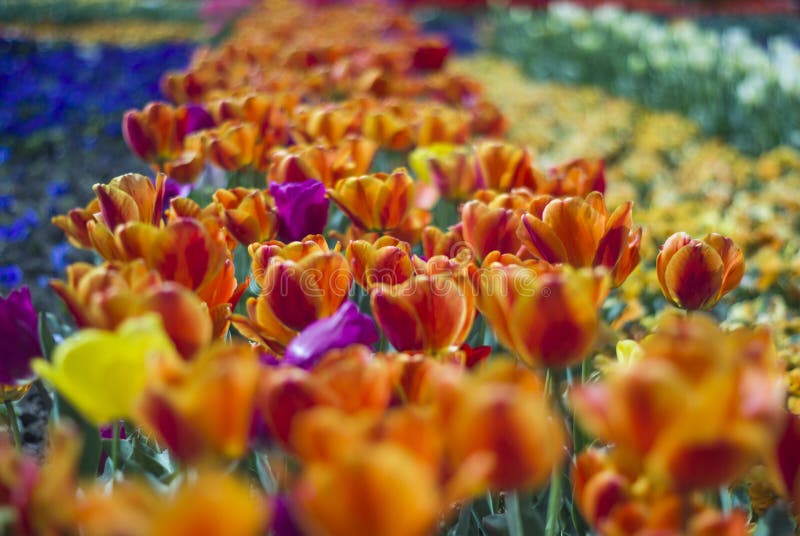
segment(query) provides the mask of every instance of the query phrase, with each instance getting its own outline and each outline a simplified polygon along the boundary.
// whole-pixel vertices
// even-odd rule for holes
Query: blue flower
[[[0,266],[0,287],[10,288],[15,287],[21,284],[23,277],[22,269],[16,265],[6,265],[4,266]]]

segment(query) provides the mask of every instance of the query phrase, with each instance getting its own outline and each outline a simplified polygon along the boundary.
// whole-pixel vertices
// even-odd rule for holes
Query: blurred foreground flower
[[[146,384],[146,363],[149,357],[161,353],[171,354],[176,351],[165,333],[157,316],[153,315],[126,320],[114,332],[95,329],[85,329],[69,337],[57,346],[51,362],[40,359],[33,360],[33,370],[50,383],[93,424],[98,425],[130,417],[135,399],[140,395]]]

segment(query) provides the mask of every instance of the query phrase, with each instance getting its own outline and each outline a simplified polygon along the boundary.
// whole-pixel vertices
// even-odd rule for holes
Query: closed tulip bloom
[[[478,183],[481,187],[503,192],[508,192],[515,188],[525,187],[536,192],[536,171],[532,165],[531,157],[528,151],[520,147],[502,142],[483,142],[475,146],[475,169]]]
[[[414,194],[414,182],[404,169],[397,169],[391,174],[381,173],[345,179],[338,182],[334,189],[328,190],[328,195],[350,219],[354,225],[365,231],[385,231],[398,227],[413,206]]]
[[[160,102],[149,103],[143,110],[132,110],[127,112],[123,119],[122,132],[126,142],[135,154],[145,161],[159,164],[177,157],[181,151],[183,142],[187,135],[196,131],[213,127],[215,123],[210,114],[202,106],[194,105],[176,107]]]
[[[237,171],[250,168],[265,172],[268,165],[268,152],[271,147],[268,141],[260,136],[257,125],[247,122],[227,122],[208,132],[208,156],[212,163],[228,171]]]
[[[390,343],[399,351],[423,351],[435,354],[461,345],[467,337],[475,316],[474,299],[465,276],[446,274],[422,274],[414,276],[399,284],[393,285],[381,284],[372,288],[371,293],[372,310],[377,321]]]
[[[324,184],[317,180],[311,179],[303,182],[289,182],[282,184],[270,183],[269,191],[275,201],[279,226],[278,231],[279,239],[286,242],[301,240],[309,235],[321,234],[327,225],[328,217],[329,201],[326,197],[326,189]]]
[[[256,276],[263,288],[258,298],[250,298],[247,303],[248,316],[235,315],[232,322],[240,332],[251,340],[276,353],[282,354],[290,340],[315,321],[333,315],[348,296],[353,277],[345,257],[336,251],[320,251],[308,255],[296,261],[281,257],[274,257],[268,263],[262,276]]]
[[[598,309],[608,292],[608,278],[605,273],[584,269],[578,270],[566,269],[554,271],[548,269],[492,263],[472,279],[476,289],[478,309],[484,316],[501,343],[527,363],[540,366],[561,368],[573,365],[586,357],[594,342],[598,331],[599,315]]]
[[[641,228],[633,229],[632,216],[632,203],[625,203],[609,215],[602,194],[593,191],[586,198],[574,197],[552,200],[545,205],[540,215],[532,213],[525,214],[518,229],[518,235],[524,245],[535,257],[552,264],[568,264],[576,268],[601,266],[610,270],[613,286],[620,286],[640,261],[639,251],[641,244]]]
[[[269,183],[303,182],[312,179],[322,182],[328,188],[332,188],[339,180],[368,173],[378,146],[372,141],[365,138],[352,136],[348,137],[333,148],[322,145],[298,145],[285,149],[279,149],[272,153],[268,176]]]
[[[427,147],[420,147],[411,152],[409,159],[410,165],[420,180],[435,185],[444,199],[455,201],[463,201],[469,199],[474,192],[480,188],[474,166],[468,153],[454,145],[446,144],[435,144]]]
[[[149,357],[160,353],[171,354],[175,352],[173,345],[165,333],[156,315],[127,320],[114,332],[95,329],[85,329],[76,333],[57,346],[51,362],[40,359],[34,360],[32,365],[35,372],[52,385],[92,423],[98,425],[121,419],[129,418],[132,414],[134,402],[146,386],[146,363]]]
[[[224,226],[242,245],[248,246],[252,243],[273,239],[278,229],[278,217],[270,205],[265,191],[242,188],[236,188],[229,190],[217,190],[212,198],[220,207]]]
[[[11,292],[5,297],[0,296],[0,331],[4,346],[3,356],[0,360],[0,385],[11,386],[31,380],[33,376],[31,369],[31,360],[42,355],[38,334],[38,317],[31,301],[30,291],[26,285]]]
[[[388,236],[382,236],[372,243],[364,240],[354,240],[349,243],[346,250],[346,256],[350,262],[356,282],[363,288],[367,290],[378,283],[401,284],[413,274],[414,268],[411,257],[411,249],[409,244]]]
[[[667,300],[679,307],[689,310],[707,310],[713,308],[723,296],[738,286],[744,274],[744,258],[742,252],[730,238],[712,232],[701,239],[693,239],[684,233],[677,233],[668,238],[661,248],[656,261],[656,270],[662,291]]]
[[[476,200],[468,201],[462,208],[461,217],[461,232],[465,241],[472,249],[477,259],[482,260],[493,251],[504,253],[518,254],[522,244],[517,235],[517,228],[520,223],[520,213],[512,209]]]
[[[248,246],[248,251],[251,257],[253,277],[260,286],[264,286],[263,278],[271,259],[278,257],[296,262],[313,253],[339,252],[342,244],[337,242],[333,249],[329,247],[325,238],[319,235],[306,236],[301,240],[285,243],[278,240],[273,240],[259,244],[255,243]]]

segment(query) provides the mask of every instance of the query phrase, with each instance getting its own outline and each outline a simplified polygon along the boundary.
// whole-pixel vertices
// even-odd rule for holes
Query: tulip
[[[492,469],[487,476],[489,486],[494,489],[531,489],[541,487],[548,481],[553,470],[563,461],[565,438],[563,426],[553,413],[541,383],[532,372],[516,367],[511,360],[496,360],[488,364],[467,382],[446,422],[446,448],[455,467],[462,465],[472,456],[485,455],[493,459]]]
[[[476,173],[468,154],[456,146],[445,144],[435,144],[427,147],[420,147],[411,152],[409,156],[410,166],[422,182],[435,184],[444,199],[458,202],[467,200],[479,187]]]
[[[477,307],[502,344],[514,352],[527,364],[551,367],[567,367],[581,361],[591,349],[598,331],[599,316],[598,309],[608,291],[608,281],[606,275],[586,269],[575,271],[568,269],[561,271],[551,271],[545,268],[516,265],[503,265],[494,261],[472,276],[477,298]]]
[[[474,299],[464,275],[438,274],[434,275],[422,274],[413,276],[402,283],[393,285],[380,284],[372,288],[370,295],[374,316],[390,343],[399,351],[422,351],[434,354],[460,346],[465,340],[471,328],[474,318]]]
[[[411,249],[409,244],[388,236],[379,237],[373,244],[363,240],[354,240],[349,243],[346,250],[346,256],[350,262],[356,282],[363,288],[367,290],[379,283],[397,284],[402,283],[413,274],[414,268],[411,258]]]
[[[667,534],[686,534],[692,536],[705,536],[716,534],[743,536],[747,534],[747,513],[737,509],[725,514],[705,504],[698,495],[689,493],[680,494],[673,490],[654,488],[653,483],[640,475],[625,472],[615,465],[612,457],[606,452],[593,448],[580,454],[576,459],[573,469],[574,497],[577,505],[586,520],[597,533],[603,535],[660,533]]]
[[[742,252],[731,239],[715,233],[708,234],[702,240],[692,239],[684,233],[677,233],[668,238],[661,248],[656,261],[656,270],[662,291],[667,300],[677,306],[690,310],[705,310],[713,308],[723,296],[738,286],[744,274],[744,260]]]
[[[619,207],[609,215],[601,193],[593,192],[584,199],[580,197],[571,197],[563,199],[553,199],[544,206],[541,215],[529,213],[524,215],[518,230],[518,235],[523,244],[535,257],[552,264],[565,263],[577,268],[603,266],[610,271],[613,286],[620,286],[638,264],[642,230],[633,228],[630,202]]]
[[[71,209],[67,215],[56,216],[52,220],[53,224],[62,229],[66,234],[71,243],[77,247],[96,250],[109,260],[123,255],[114,241],[113,234],[117,227],[132,222],[140,222],[158,226],[162,220],[166,175],[158,174],[154,183],[150,178],[138,174],[130,173],[113,178],[107,185],[98,184],[93,187],[96,197],[83,209]]]
[[[337,242],[334,249],[330,249],[325,239],[322,235],[305,236],[303,240],[286,243],[274,240],[259,244],[250,244],[248,251],[252,259],[252,273],[259,286],[264,287],[264,276],[271,259],[278,257],[296,262],[314,253],[340,252],[341,244]]]
[[[339,180],[368,173],[378,146],[369,139],[358,137],[348,137],[335,147],[327,147],[320,145],[298,145],[285,149],[279,149],[272,153],[268,176],[268,182],[273,183],[300,182],[312,179],[320,181],[328,188],[332,188]]]
[[[247,169],[253,169],[266,172],[268,152],[271,147],[269,141],[262,138],[256,125],[246,122],[227,122],[208,132],[208,154],[210,161],[219,167],[228,171],[239,171]]]
[[[328,191],[329,196],[350,219],[354,225],[365,231],[377,231],[390,230],[399,226],[406,215],[412,207],[414,184],[404,169],[397,169],[391,175],[384,173],[349,178],[338,182],[334,189]]]
[[[426,70],[438,70],[442,68],[450,52],[450,48],[446,41],[436,38],[430,38],[418,45],[413,54],[412,64],[415,69]]]
[[[328,218],[329,201],[325,196],[326,191],[324,183],[312,179],[302,182],[292,182],[281,184],[274,183],[270,184],[269,191],[274,199],[277,210],[279,225],[278,235],[281,240],[287,242],[301,240],[308,235],[314,235],[322,233],[327,224]]]
[[[477,183],[482,187],[502,192],[509,192],[514,188],[525,187],[536,192],[537,173],[532,165],[530,153],[522,148],[500,142],[484,142],[475,146],[475,172],[477,176]]]
[[[585,385],[573,391],[572,401],[578,421],[595,437],[615,445],[616,464],[633,472],[644,472],[657,482],[669,484],[679,490],[696,490],[724,485],[739,477],[760,457],[767,457],[780,429],[784,391],[769,339],[760,330],[723,333],[711,320],[695,316],[684,318],[671,316],[664,319],[658,331],[641,342],[641,357],[630,366],[616,368],[603,382]]]
[[[188,536],[226,534],[232,536],[256,536],[264,534],[270,522],[270,510],[266,498],[254,493],[247,483],[232,474],[202,466],[191,478],[183,479],[170,494],[155,493],[153,488],[143,482],[132,480],[117,483],[111,490],[98,485],[87,489],[80,503],[79,514],[81,533],[86,536],[104,536],[110,534],[129,536]]]
[[[115,238],[128,260],[142,258],[148,267],[157,271],[163,279],[176,282],[193,291],[213,310],[218,307],[234,306],[246,287],[247,281],[237,286],[232,260],[224,234],[221,229],[214,230],[215,224],[208,222],[209,228],[204,223],[192,218],[181,218],[169,221],[167,226],[160,229],[140,223],[129,224],[121,228]]]
[[[461,231],[465,241],[472,249],[478,260],[484,259],[492,251],[515,254],[520,250],[522,244],[516,230],[520,222],[520,216],[517,211],[476,200],[471,200],[462,207],[461,218]]]
[[[59,425],[48,432],[49,442],[46,459],[42,460],[36,458],[15,448],[3,437],[0,441],[0,492],[4,510],[9,514],[3,529],[16,536],[37,536],[47,534],[67,534],[74,533],[76,522],[76,511],[78,506],[76,498],[78,461],[81,451],[81,442],[72,428]]]
[[[234,315],[232,321],[240,333],[267,349],[279,354],[283,353],[288,342],[305,328],[316,321],[334,314],[347,297],[353,278],[344,256],[335,251],[311,253],[297,261],[279,257],[272,258],[267,265],[263,275],[257,274],[256,278],[262,286],[262,291],[257,298],[250,298],[247,302],[248,316]]]
[[[382,444],[353,450],[347,459],[336,463],[312,463],[304,471],[292,495],[292,504],[296,507],[297,519],[305,533],[312,535],[349,536],[367,536],[379,534],[385,536],[423,536],[433,529],[440,506],[440,498],[434,471],[402,448],[389,444]]]
[[[29,382],[34,377],[31,368],[31,360],[42,355],[38,334],[38,320],[36,312],[31,301],[30,291],[26,285],[10,292],[5,298],[0,295],[0,331],[5,349],[0,364],[0,385],[10,388],[16,385]]]
[[[156,102],[148,104],[142,111],[134,110],[129,111],[124,115],[122,129],[124,139],[133,152],[143,160],[160,164],[165,161],[174,159],[180,153],[184,139],[189,134],[198,130],[214,127],[214,120],[204,108],[196,105],[192,105],[175,108],[165,103]]]
[[[91,327],[114,331],[126,319],[149,313],[159,313],[165,330],[181,355],[188,358],[211,341],[212,335],[219,332],[219,326],[214,326],[206,305],[191,291],[177,284],[162,281],[157,272],[148,269],[142,260],[124,264],[111,263],[95,267],[80,262],[67,267],[67,282],[51,281],[52,287],[65,303],[80,328]]]
[[[367,112],[364,118],[362,129],[363,136],[384,148],[397,151],[404,151],[410,148],[413,144],[413,135],[411,127],[406,119],[398,114],[393,113],[391,110],[375,110]]]
[[[424,107],[418,112],[416,136],[416,145],[423,147],[438,143],[464,144],[469,136],[470,126],[470,115],[464,111],[437,104]]]
[[[161,440],[172,452],[185,461],[193,461],[209,456],[237,459],[245,453],[249,437],[259,367],[257,355],[247,344],[221,345],[212,347],[194,357],[190,362],[182,363],[169,362],[169,355],[151,370],[146,387],[136,404],[136,421]]]
[[[354,302],[346,301],[332,316],[315,321],[307,327],[289,343],[281,363],[308,369],[312,367],[330,350],[341,349],[354,344],[372,345],[378,341],[379,336],[372,319],[367,315],[360,313]]]
[[[57,346],[51,362],[38,358],[32,362],[33,371],[50,383],[93,424],[98,425],[130,417],[135,400],[146,387],[146,363],[149,357],[160,353],[173,354],[175,350],[156,316],[147,316],[127,320],[114,332],[95,329],[82,330],[69,337]]]
[[[561,166],[552,169],[546,181],[537,183],[537,192],[548,194],[560,197],[567,196],[578,196],[585,197],[593,191],[604,193],[606,185],[604,166],[604,160],[596,160],[578,159]]]
[[[230,190],[217,190],[213,197],[215,202],[222,206],[222,214],[225,227],[242,245],[247,246],[252,243],[272,239],[276,233],[279,219],[269,205],[268,199],[265,192],[260,190],[249,190],[245,188],[235,188]]]

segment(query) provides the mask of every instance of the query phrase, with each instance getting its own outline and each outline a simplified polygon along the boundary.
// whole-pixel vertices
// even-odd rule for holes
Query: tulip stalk
[[[4,402],[11,431],[14,443],[17,449],[21,449],[22,443],[17,417],[13,402],[9,400],[5,400]]]
[[[518,494],[516,491],[511,491],[505,497],[505,504],[509,530],[509,534],[512,536],[524,536],[524,533]]]
[[[112,425],[111,440],[111,467],[113,470],[113,474],[116,478],[117,471],[119,468],[119,445],[120,437],[119,424],[119,420],[114,420],[114,424]]]

